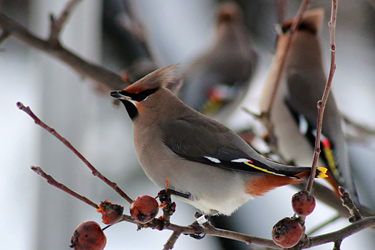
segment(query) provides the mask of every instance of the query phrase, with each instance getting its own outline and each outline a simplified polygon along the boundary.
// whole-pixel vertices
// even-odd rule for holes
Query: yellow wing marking
[[[269,174],[272,174],[280,176],[285,176],[285,175],[273,172],[268,170],[254,165],[249,162],[243,162],[247,165],[253,168]]]
[[[327,172],[327,168],[323,167],[318,167],[317,169],[320,171],[317,177],[318,178],[326,178],[329,176],[325,173]]]

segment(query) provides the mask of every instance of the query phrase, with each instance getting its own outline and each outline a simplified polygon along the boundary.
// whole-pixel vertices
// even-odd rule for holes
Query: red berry
[[[122,218],[123,211],[124,207],[119,205],[115,204],[112,203],[107,200],[105,200],[99,205],[99,209],[96,211],[102,214],[102,219],[103,223],[111,225],[116,223],[120,221]]]
[[[285,218],[281,220],[273,227],[272,232],[272,237],[274,242],[279,246],[285,248],[289,248],[294,246],[298,243],[301,238],[303,234],[303,230],[302,227],[299,222],[292,218]]]
[[[159,208],[158,202],[157,202],[155,198],[151,197],[152,196],[142,195],[144,196],[139,196],[131,203],[130,208],[130,213],[136,220],[137,221],[141,223],[146,223],[150,221],[157,215]]]
[[[301,216],[306,216],[312,213],[315,207],[316,202],[314,196],[304,190],[303,190],[293,195],[292,200],[292,206],[295,213]]]
[[[75,249],[76,250],[103,250],[106,244],[106,237],[103,232],[99,225],[96,222],[92,221],[86,221],[81,223],[77,226],[71,239],[71,245],[70,247]]]

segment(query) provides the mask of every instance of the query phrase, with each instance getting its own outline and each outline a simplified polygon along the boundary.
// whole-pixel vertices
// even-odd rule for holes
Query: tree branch
[[[269,97],[265,98],[268,102],[261,106],[261,112],[265,114],[261,115],[264,116],[269,117],[270,107],[271,109],[272,105],[275,98],[277,88],[279,83],[286,59],[287,53],[291,44],[292,37],[294,33],[298,27],[307,8],[310,0],[303,0],[300,5],[299,10],[292,22],[291,27],[289,31],[286,35],[285,48],[284,50],[275,50],[280,52],[275,55],[274,60],[278,62],[276,67],[271,69],[267,77],[266,82],[272,81],[274,85],[272,89]],[[273,130],[268,130],[271,131]]]
[[[339,190],[339,192],[341,196],[340,198],[344,207],[347,208],[351,216],[349,219],[350,222],[354,222],[362,219],[362,216],[360,212],[351,198],[349,193],[342,187],[340,185]]]
[[[17,105],[18,108],[26,113],[34,120],[35,124],[37,124],[50,133],[60,141],[67,147],[91,170],[93,175],[97,177],[104,182],[114,190],[123,198],[127,201],[127,202],[132,203],[133,201],[125,192],[120,189],[116,183],[111,181],[101,174],[83,155],[76,149],[72,146],[72,144],[63,137],[54,129],[50,127],[43,122],[33,113],[29,107],[25,107],[22,103],[18,102]]]
[[[47,174],[39,167],[32,166],[31,168],[35,173],[39,175],[47,181],[48,183],[49,184],[56,187],[61,190],[91,206],[96,209],[98,208],[98,205],[87,198],[75,192],[67,187],[63,184],[58,182],[51,176]]]
[[[168,250],[173,249],[174,245],[181,234],[181,232],[177,231],[173,231],[172,235],[170,236],[168,240],[164,245],[164,246],[163,250]]]
[[[188,226],[182,226],[171,223],[162,229],[171,230],[174,232],[165,244],[164,249],[173,249],[165,246],[173,246],[175,242],[181,234],[189,234],[187,235],[202,233],[208,235],[226,238],[243,242],[247,244],[254,244],[276,249],[280,248],[272,240],[254,236],[252,236],[236,232],[212,227],[200,228],[198,232],[196,228]],[[338,242],[341,238],[341,240],[367,228],[375,226],[375,216],[364,218],[346,227],[334,232],[314,237],[307,237],[305,242],[302,248],[308,248],[332,242]],[[69,189],[64,185],[54,180],[53,176],[47,175],[40,167],[32,167],[32,170],[46,179],[48,183],[70,194],[76,198],[97,209],[98,205],[93,202]],[[156,229],[160,230],[158,218],[152,222],[145,225],[140,225],[129,215],[123,215],[121,221],[129,222],[134,224],[138,224],[140,227]]]
[[[4,41],[10,36],[10,32],[9,32],[5,30],[3,30],[0,36],[0,44]]]
[[[40,38],[33,34],[20,24],[2,13],[0,13],[0,26],[3,30],[3,32],[8,32],[12,36],[34,48],[35,48],[52,56],[59,59],[68,65],[74,70],[83,75],[88,77],[94,81],[99,82],[111,89],[123,89],[126,85],[119,75],[97,64],[86,61],[58,43],[53,46],[47,41]]]
[[[312,237],[307,238],[307,241],[303,248],[309,248],[315,246],[337,241],[338,239],[342,239],[346,238],[367,228],[372,227],[375,225],[375,216],[371,216],[373,217],[368,217],[360,220],[348,226],[336,231],[318,236]]]
[[[80,0],[69,0],[66,4],[58,17],[59,18],[55,18],[53,14],[50,15],[50,32],[49,41],[52,45],[53,47],[53,44],[58,44],[59,42],[59,36],[66,21],[74,7],[77,5]]]
[[[322,127],[324,111],[327,102],[331,87],[334,74],[336,69],[335,56],[336,52],[335,37],[335,33],[337,13],[337,8],[338,0],[332,0],[331,14],[331,18],[329,23],[330,39],[330,47],[331,55],[330,70],[322,98],[322,99],[318,101],[317,105],[318,111],[317,123],[315,143],[314,154],[311,171],[306,187],[306,191],[311,192],[312,187],[316,172],[317,164],[319,158],[320,152],[320,139]]]

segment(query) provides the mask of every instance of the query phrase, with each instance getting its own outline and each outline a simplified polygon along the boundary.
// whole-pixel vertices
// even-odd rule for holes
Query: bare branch
[[[50,15],[50,35],[49,40],[52,46],[58,44],[59,42],[59,36],[66,21],[74,7],[77,5],[80,0],[69,0],[66,4],[63,9],[59,15],[55,20],[55,18],[53,14]]]
[[[49,42],[38,37],[30,32],[23,26],[9,17],[2,13],[0,13],[0,26],[3,30],[8,32],[14,37],[25,43],[54,57],[59,59],[68,65],[74,70],[83,75],[88,77],[94,81],[99,82],[105,85],[111,89],[120,89],[124,88],[126,84],[124,83],[119,75],[105,68],[94,63],[91,63],[83,59],[59,44],[56,46],[51,46]]]
[[[32,166],[31,169],[36,173],[45,179],[51,185],[56,187],[61,190],[78,199],[91,206],[96,209],[98,208],[98,205],[87,198],[75,192],[67,187],[63,184],[58,182],[51,176],[47,174],[39,167]]]
[[[29,107],[25,107],[22,103],[18,102],[17,104],[18,108],[25,112],[26,113],[33,119],[35,123],[50,133],[54,136],[73,152],[81,161],[83,161],[86,166],[91,170],[93,175],[97,177],[104,182],[113,189],[122,197],[127,201],[127,202],[132,203],[133,201],[125,192],[120,189],[116,183],[111,181],[104,176],[85,158],[78,150],[73,147],[69,141],[68,141],[52,128],[47,125],[43,122],[33,113]]]
[[[329,225],[333,222],[337,220],[342,217],[340,215],[336,215],[334,216],[321,224],[312,229],[308,232],[305,234],[309,235],[313,234],[318,231],[325,227],[325,226]]]
[[[170,236],[168,240],[164,245],[164,246],[163,250],[168,250],[173,249],[174,246],[177,240],[181,234],[181,232],[177,231],[173,231],[172,235]]]
[[[340,250],[341,242],[342,244],[342,239],[340,239],[334,242],[334,246],[333,250]]]
[[[315,246],[337,241],[338,239],[342,239],[346,238],[367,228],[372,227],[375,225],[375,216],[364,218],[363,219],[352,224],[337,231],[336,231],[318,236],[307,238],[307,242],[304,246],[304,248],[309,248]]]
[[[10,32],[6,31],[8,30],[3,30],[0,36],[0,44],[4,41],[10,36]]]
[[[212,227],[202,227],[198,229],[188,226],[182,226],[171,223],[162,229],[171,230],[174,232],[166,244],[173,247],[174,243],[181,234],[189,234],[187,235],[202,233],[208,235],[226,238],[243,242],[247,244],[254,244],[270,248],[280,249],[272,240],[231,231]],[[302,248],[307,248],[332,242],[338,242],[338,241],[367,228],[375,226],[375,216],[364,218],[340,230],[330,233],[314,237],[307,237],[305,242]],[[62,184],[56,181],[50,176],[46,174],[38,167],[32,167],[33,170],[47,180],[49,184],[50,184],[70,194],[76,198],[84,202],[97,209],[98,205],[84,197],[71,190]],[[160,223],[158,219],[156,219],[152,222],[147,224],[138,224],[130,215],[123,215],[121,221],[124,221],[139,225],[142,228],[150,228],[160,230]],[[168,250],[172,248],[164,248]]]
[[[282,72],[285,64],[287,54],[290,47],[293,34],[297,29],[308,6],[310,0],[303,0],[300,5],[299,10],[292,22],[291,27],[289,31],[286,35],[285,44],[286,42],[285,49],[281,50],[276,50],[278,53],[275,54],[275,58],[274,60],[278,62],[275,63],[276,67],[271,69],[267,77],[266,82],[271,81],[273,82],[273,87],[269,97],[265,98],[269,101],[261,108],[261,112],[266,114],[267,117],[271,109],[272,105],[275,98],[277,88],[280,81]],[[272,127],[269,131],[273,131]]]
[[[316,135],[314,153],[311,172],[305,189],[309,192],[311,192],[312,187],[316,172],[317,164],[319,158],[320,152],[320,139],[322,127],[324,111],[327,102],[331,87],[334,74],[336,69],[335,56],[336,52],[335,37],[335,33],[337,13],[337,8],[338,0],[332,0],[331,14],[331,18],[329,23],[330,39],[330,45],[331,57],[330,70],[329,74],[324,91],[323,95],[322,100],[319,100],[317,105],[318,109],[317,126],[316,131]]]
[[[362,219],[362,216],[360,212],[351,198],[349,193],[342,187],[340,186],[339,188],[339,192],[341,196],[340,198],[342,202],[342,205],[347,208],[351,216],[349,219],[350,222],[354,222],[359,220]]]

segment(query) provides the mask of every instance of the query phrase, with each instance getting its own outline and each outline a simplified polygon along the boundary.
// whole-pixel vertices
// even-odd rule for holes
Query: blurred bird
[[[228,113],[234,109],[244,97],[250,84],[250,80],[254,73],[257,60],[256,54],[250,46],[250,41],[248,32],[244,24],[242,13],[238,5],[233,2],[224,2],[219,7],[216,20],[216,30],[215,41],[211,49],[207,51],[196,59],[183,73],[184,84],[179,95],[182,101],[196,110],[208,115],[213,115],[224,110]]]
[[[293,167],[284,165],[268,160],[260,155],[235,133],[215,120],[209,118],[187,106],[170,91],[166,86],[177,83],[179,78],[174,74],[174,66],[172,65],[156,70],[123,90],[111,92],[111,96],[120,100],[124,105],[133,123],[134,143],[139,162],[150,179],[161,188],[165,188],[165,181],[169,181],[168,187],[178,197],[189,203],[208,215],[222,214],[229,215],[248,200],[261,195],[274,188],[293,183],[300,183],[302,178],[310,174],[310,167]],[[317,177],[325,177],[326,168],[318,168]]]
[[[277,140],[277,147],[284,159],[298,165],[311,164],[316,135],[317,121],[317,103],[321,98],[327,81],[323,66],[321,46],[317,35],[320,29],[324,13],[322,9],[306,12],[297,30],[293,35],[287,55],[283,72],[269,113]],[[325,164],[329,170],[327,181],[332,185],[338,195],[338,185],[345,187],[356,200],[357,195],[350,168],[345,138],[342,129],[342,119],[334,98],[331,92],[325,108],[321,140],[322,158]],[[270,82],[265,86],[261,103],[261,109],[264,109],[269,101],[270,93],[276,87]],[[286,36],[282,34],[278,37],[277,50],[285,48]],[[291,27],[291,21],[284,23],[283,28],[284,33]]]

